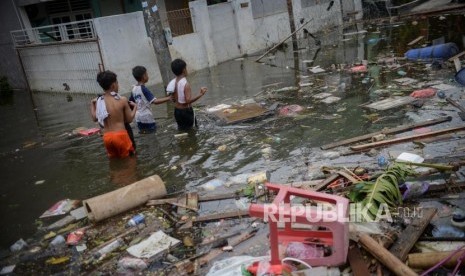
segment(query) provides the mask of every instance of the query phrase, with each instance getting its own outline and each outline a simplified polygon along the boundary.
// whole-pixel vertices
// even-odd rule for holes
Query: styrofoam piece
[[[421,163],[424,161],[424,160],[425,159],[420,156],[415,154],[404,152],[403,151],[396,159],[396,161],[406,162]]]

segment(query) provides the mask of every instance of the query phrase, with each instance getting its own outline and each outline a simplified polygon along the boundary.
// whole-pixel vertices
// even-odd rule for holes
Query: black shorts
[[[181,109],[175,108],[175,109],[174,113],[175,119],[178,125],[178,130],[188,130],[194,127],[194,126],[197,127],[197,121],[195,117],[193,108],[191,107],[189,108]]]

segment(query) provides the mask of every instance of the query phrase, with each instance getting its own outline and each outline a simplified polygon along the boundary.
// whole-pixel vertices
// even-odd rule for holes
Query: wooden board
[[[463,127],[457,127],[444,129],[427,133],[420,134],[416,135],[408,136],[401,137],[389,140],[385,140],[377,142],[369,143],[361,145],[355,146],[351,146],[350,148],[355,151],[367,150],[372,148],[376,148],[393,144],[407,142],[411,141],[429,137],[433,137],[445,134],[459,132],[457,131],[465,130],[465,126],[461,126]]]
[[[423,122],[400,126],[399,127],[383,130],[360,136],[328,144],[321,147],[321,149],[325,150],[353,143],[359,142],[370,139],[375,135],[384,134],[388,135],[389,134],[394,134],[402,132],[411,130],[415,128],[429,126],[453,120],[451,116],[447,116],[449,117],[444,117],[432,120],[428,120]]]
[[[437,208],[424,208],[421,216],[416,216],[412,221],[401,234],[389,251],[403,262],[407,261],[408,254],[424,231],[427,226],[437,212]]]
[[[416,99],[415,98],[408,96],[404,96],[406,97],[395,97],[386,99],[366,105],[364,107],[380,111],[382,111],[402,106],[406,105],[414,101]]]
[[[407,44],[409,46],[411,46],[417,43],[424,38],[424,36],[420,36],[418,37],[412,41]]]
[[[218,111],[211,113],[219,119],[223,121],[227,124],[233,124],[242,122],[251,119],[266,115],[268,114],[268,110],[259,105],[255,103],[243,105],[242,106],[234,105],[229,108]]]
[[[354,276],[363,276],[370,275],[370,273],[368,269],[368,264],[365,262],[360,250],[358,246],[353,242],[351,242],[351,247],[350,245],[348,256],[348,260]]]

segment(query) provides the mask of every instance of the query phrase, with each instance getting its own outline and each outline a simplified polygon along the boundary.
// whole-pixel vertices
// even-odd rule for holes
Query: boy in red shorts
[[[131,140],[125,127],[125,123],[130,123],[134,118],[137,108],[134,103],[128,101],[126,97],[120,97],[118,94],[118,84],[116,74],[110,71],[99,72],[97,76],[97,81],[104,91],[104,95],[92,101],[91,108],[91,114],[94,121],[98,121],[104,128],[103,132],[104,132],[103,138],[105,147],[110,158],[123,158],[133,154],[134,150]]]

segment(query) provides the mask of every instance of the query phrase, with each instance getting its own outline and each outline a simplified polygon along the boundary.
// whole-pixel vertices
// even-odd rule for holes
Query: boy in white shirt
[[[156,125],[151,108],[151,104],[161,104],[170,101],[172,97],[166,97],[158,99],[154,97],[150,90],[145,86],[149,79],[146,68],[142,66],[137,66],[132,69],[132,73],[134,77],[138,82],[133,88],[132,91],[131,96],[129,100],[135,102],[137,106],[137,110],[135,118],[138,127],[141,134],[152,133],[156,131]]]
[[[179,130],[189,130],[195,126],[198,126],[195,118],[194,111],[191,104],[201,98],[207,91],[207,87],[202,87],[198,96],[192,98],[191,88],[186,78],[187,74],[187,63],[180,59],[175,59],[171,64],[171,68],[176,77],[168,84],[167,89],[168,94],[172,94],[173,100],[175,103],[175,110],[174,114]]]

